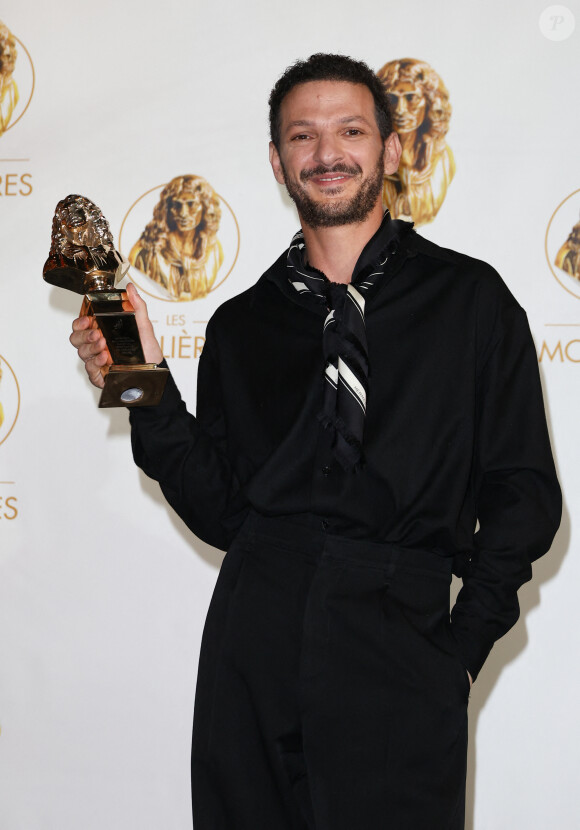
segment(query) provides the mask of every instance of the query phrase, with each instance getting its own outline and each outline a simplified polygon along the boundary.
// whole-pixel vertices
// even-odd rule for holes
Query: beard
[[[311,198],[300,183],[290,179],[283,165],[282,169],[288,194],[294,202],[300,217],[303,222],[313,229],[359,223],[365,220],[374,208],[382,191],[384,174],[384,147],[374,169],[368,177],[362,179],[357,193],[349,199],[329,202],[319,202]],[[336,173],[342,173],[353,176],[362,176],[362,169],[359,165],[349,166],[340,163],[330,167],[320,166],[307,170],[301,170],[300,181],[305,182],[315,176]],[[326,189],[329,194],[337,193],[338,189]]]

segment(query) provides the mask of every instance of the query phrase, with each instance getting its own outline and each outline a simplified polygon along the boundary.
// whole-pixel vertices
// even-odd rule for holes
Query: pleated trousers
[[[469,681],[459,657],[449,621],[450,561],[431,552],[348,539],[325,533],[319,522],[303,524],[251,515],[224,559],[204,629],[196,697],[192,753],[192,787],[194,830],[463,830]]]

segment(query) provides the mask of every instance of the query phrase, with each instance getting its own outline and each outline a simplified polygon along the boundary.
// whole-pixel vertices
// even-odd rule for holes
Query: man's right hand
[[[76,319],[73,323],[73,331],[70,337],[71,344],[77,349],[79,357],[83,360],[89,379],[93,385],[103,389],[106,367],[112,363],[105,339],[98,328],[93,328],[94,318],[84,316]],[[145,301],[141,298],[133,284],[129,283],[127,287],[127,297],[134,310],[146,362],[158,364],[163,360],[162,351],[156,338],[148,315]]]

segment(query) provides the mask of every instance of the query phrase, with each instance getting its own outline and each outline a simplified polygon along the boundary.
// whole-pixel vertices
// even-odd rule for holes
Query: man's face
[[[185,233],[194,230],[200,222],[202,217],[202,205],[200,194],[192,191],[183,191],[176,196],[172,198],[168,206],[169,222],[170,226],[174,227],[180,232]]]
[[[420,87],[412,81],[400,79],[389,89],[387,94],[391,107],[395,130],[399,133],[404,133],[416,130],[424,120],[426,108],[426,99]]]
[[[379,210],[383,179],[386,172],[396,172],[398,161],[398,139],[394,134],[383,142],[376,122],[374,100],[370,91],[365,85],[339,81],[312,81],[294,87],[282,101],[280,112],[280,149],[270,145],[270,158],[277,182],[285,184],[303,222],[313,228],[337,226],[364,221],[374,208]]]

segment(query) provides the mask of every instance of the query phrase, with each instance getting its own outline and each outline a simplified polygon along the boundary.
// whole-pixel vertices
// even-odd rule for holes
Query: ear
[[[272,140],[269,144],[269,157],[270,161],[276,181],[280,184],[285,184],[285,179],[279,154]]]
[[[398,168],[402,150],[399,138],[396,132],[392,132],[384,142],[385,149],[384,166],[384,171],[386,175],[390,175],[396,172]]]

